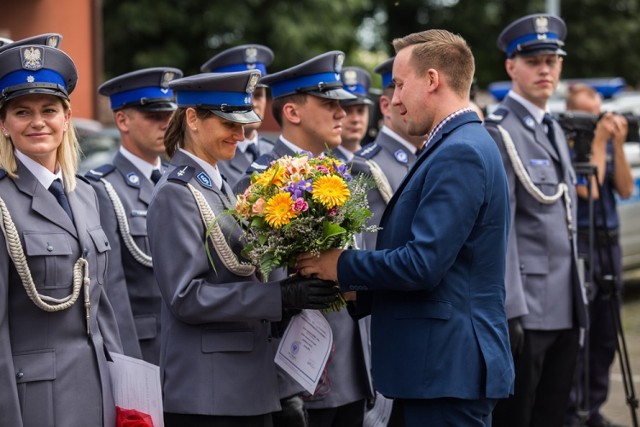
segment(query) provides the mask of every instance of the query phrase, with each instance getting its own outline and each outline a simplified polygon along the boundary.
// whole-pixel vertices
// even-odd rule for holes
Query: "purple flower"
[[[329,216],[335,217],[337,215],[338,211],[337,207],[332,207],[328,212]]]
[[[348,165],[343,163],[344,164],[337,165],[334,161],[333,166],[337,173],[341,176],[347,181],[351,181],[352,177],[350,173],[349,174],[349,169]]]
[[[287,186],[286,191],[290,193],[294,201],[298,199],[298,198],[302,198],[305,192],[310,192],[312,188],[312,184],[311,180],[303,180],[291,183]]]

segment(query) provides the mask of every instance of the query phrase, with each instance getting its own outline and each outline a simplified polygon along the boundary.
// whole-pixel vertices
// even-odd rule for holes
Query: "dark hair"
[[[186,114],[187,108],[182,108],[182,107],[175,110],[169,121],[167,129],[165,132],[164,139],[165,151],[168,157],[171,158],[179,148],[183,147],[184,143],[184,136],[186,129]],[[214,114],[209,110],[201,109],[195,109],[197,116],[201,119],[206,119]]]
[[[295,104],[304,105],[307,99],[307,95],[303,93],[295,94],[273,99],[272,104],[272,113],[276,121],[281,128],[283,124],[282,113],[283,108],[285,104],[290,102]]]

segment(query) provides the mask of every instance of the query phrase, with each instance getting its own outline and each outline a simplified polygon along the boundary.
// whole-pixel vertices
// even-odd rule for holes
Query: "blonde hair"
[[[415,46],[411,54],[411,61],[418,75],[423,76],[432,67],[445,75],[452,90],[460,96],[468,98],[475,70],[474,58],[470,48],[464,39],[460,36],[444,30],[432,29],[421,32],[410,34],[402,38],[393,39],[393,46],[396,52],[410,46]]]
[[[79,144],[75,130],[71,122],[69,122],[67,130],[63,135],[61,144],[58,147],[56,153],[56,159],[60,167],[64,182],[65,189],[69,192],[73,191],[76,186],[76,176],[80,151]],[[12,179],[18,179],[17,170],[17,162],[12,141],[2,133],[0,133],[0,168],[4,169]],[[65,113],[70,110],[70,101],[59,98],[64,108]],[[6,106],[12,101],[10,101],[0,109],[0,119],[4,120],[6,117]]]

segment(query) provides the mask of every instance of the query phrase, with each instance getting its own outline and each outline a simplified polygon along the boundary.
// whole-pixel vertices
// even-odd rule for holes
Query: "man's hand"
[[[515,317],[517,318],[508,319],[508,324],[509,336],[512,354],[514,359],[521,354],[524,348],[524,331],[520,317]]]
[[[337,281],[337,267],[338,259],[342,252],[340,249],[330,249],[317,256],[310,253],[304,253],[299,256],[296,266],[300,275],[306,277],[315,277],[326,280]]]

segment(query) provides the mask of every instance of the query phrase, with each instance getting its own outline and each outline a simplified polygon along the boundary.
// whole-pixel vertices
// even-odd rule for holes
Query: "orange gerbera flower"
[[[313,199],[328,208],[338,207],[344,204],[350,196],[350,192],[344,180],[338,176],[332,175],[324,175],[313,182]]]
[[[288,193],[279,193],[267,201],[264,211],[265,213],[265,219],[270,226],[277,228],[279,228],[288,223],[299,214],[294,209],[294,204],[291,195]]]

